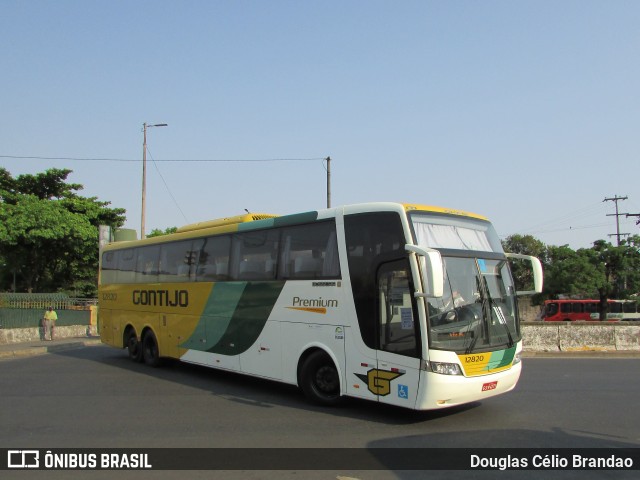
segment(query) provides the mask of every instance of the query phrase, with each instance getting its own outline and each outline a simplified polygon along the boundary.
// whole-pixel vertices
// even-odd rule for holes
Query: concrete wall
[[[640,322],[620,322],[610,323],[588,322],[527,322],[522,324],[523,342],[524,350],[530,352],[565,352],[588,351],[640,351]],[[19,329],[0,329],[0,344],[8,344],[42,340],[42,328],[21,328]],[[98,336],[96,325],[79,325],[77,326],[56,326],[55,333],[55,338],[87,337]]]
[[[537,352],[565,352],[588,351],[640,351],[640,322],[614,322],[610,323],[590,322],[528,322],[522,324],[523,342],[524,351]]]
[[[0,329],[0,345],[5,344],[11,344],[43,340],[43,328],[31,327],[30,328]],[[87,337],[98,336],[97,327],[94,325],[78,325],[74,326],[55,326],[54,338],[66,338]]]

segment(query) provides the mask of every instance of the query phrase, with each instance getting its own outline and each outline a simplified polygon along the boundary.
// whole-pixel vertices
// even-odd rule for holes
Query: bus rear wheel
[[[299,384],[305,395],[313,402],[323,405],[332,406],[336,405],[341,402],[340,389],[340,382],[338,370],[329,355],[321,351],[314,352],[305,359],[302,365]]]
[[[145,364],[154,368],[160,366],[160,360],[158,344],[155,335],[152,331],[148,331],[143,337],[142,346],[142,353]]]
[[[143,358],[143,349],[141,344],[138,340],[135,331],[131,330],[128,335],[126,343],[129,357],[132,361],[137,362],[141,362]]]

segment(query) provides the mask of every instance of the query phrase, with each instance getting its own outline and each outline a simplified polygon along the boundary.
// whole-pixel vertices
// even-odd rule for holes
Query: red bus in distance
[[[542,321],[599,321],[600,317],[599,300],[591,299],[578,300],[574,299],[563,299],[559,300],[546,300],[544,305]],[[637,301],[631,300],[608,300],[608,311],[606,317],[606,321],[640,321],[640,306]]]

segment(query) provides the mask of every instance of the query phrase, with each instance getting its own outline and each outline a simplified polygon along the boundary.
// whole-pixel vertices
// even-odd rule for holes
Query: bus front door
[[[378,341],[376,379],[374,383],[379,402],[411,408],[415,408],[420,376],[420,333],[411,277],[408,261],[404,259],[382,264],[378,270],[377,281],[377,327]]]

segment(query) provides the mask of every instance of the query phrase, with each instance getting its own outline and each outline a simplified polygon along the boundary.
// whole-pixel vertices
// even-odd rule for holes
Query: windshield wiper
[[[502,310],[491,296],[486,278],[481,275],[480,278],[476,277],[476,281],[481,303],[483,317],[482,326],[488,330],[489,328],[487,322],[491,321],[492,317],[492,308],[499,322],[503,326],[508,338],[508,348],[513,347],[514,343],[510,330],[507,324],[506,319]],[[471,354],[479,336],[475,336],[465,351],[466,354]]]
[[[483,279],[485,286],[487,286],[487,294],[489,303],[491,307],[495,313],[498,319],[498,323],[502,325],[506,332],[508,339],[508,348],[513,347],[514,343],[510,330],[507,324],[506,318],[500,306],[498,306],[491,296],[490,292],[486,283],[486,279]],[[491,312],[488,313],[491,315]]]
[[[514,343],[510,330],[507,324],[506,319],[500,307],[496,305],[497,306],[493,306],[493,307],[498,317],[498,321],[504,328],[508,337],[508,348],[513,347]],[[495,303],[491,298],[490,301],[493,305]]]
[[[465,351],[465,354],[471,354],[479,336],[474,336],[471,342]]]
[[[491,318],[490,312],[487,307],[486,297],[483,290],[481,286],[480,279],[476,276],[476,282],[478,291],[480,296],[482,316],[480,324],[480,335],[475,335],[468,346],[465,351],[466,355],[472,353],[474,347],[482,333],[482,329],[486,327],[487,318]]]

